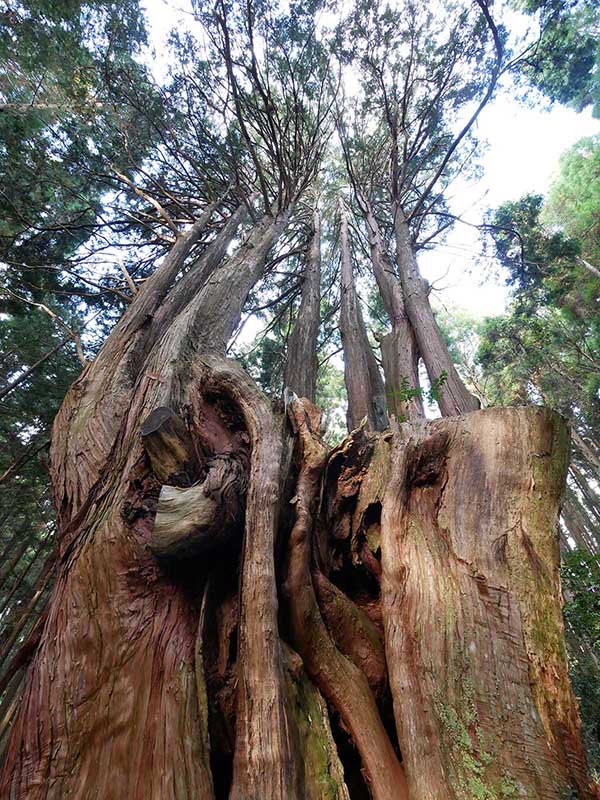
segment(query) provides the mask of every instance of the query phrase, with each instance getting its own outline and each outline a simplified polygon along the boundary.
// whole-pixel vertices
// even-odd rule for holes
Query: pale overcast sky
[[[582,137],[600,133],[600,120],[593,119],[590,112],[580,114],[558,105],[547,111],[544,107],[530,108],[517,101],[509,90],[505,90],[481,113],[475,133],[488,145],[478,160],[484,171],[478,182],[454,184],[451,210],[473,224],[481,223],[484,211],[529,192],[545,194],[557,170],[560,154]],[[508,295],[503,282],[490,277],[476,260],[481,253],[479,234],[475,229],[457,223],[444,243],[429,252],[420,254],[419,261],[423,275],[439,289],[434,296],[447,306],[457,306],[477,315],[483,316],[501,313],[506,305]],[[146,0],[145,5],[149,17],[151,43],[158,54],[153,66],[158,75],[167,67],[163,58],[165,39],[172,27],[186,28],[193,24],[189,0]],[[249,339],[255,334],[254,326],[248,325],[242,338]]]
[[[461,214],[468,222],[479,223],[486,209],[496,207],[505,201],[517,199],[526,193],[545,194],[557,172],[561,153],[582,137],[600,133],[600,120],[592,118],[591,112],[579,113],[558,105],[549,110],[526,107],[504,92],[480,115],[477,134],[489,144],[480,161],[485,172],[480,181],[461,186],[458,195],[454,190],[453,211]],[[455,305],[481,316],[501,313],[506,303],[507,293],[504,285],[486,276],[474,262],[481,249],[477,231],[458,223],[445,243],[420,257],[421,270],[429,281],[439,280],[439,287],[446,287],[438,294],[444,304]]]

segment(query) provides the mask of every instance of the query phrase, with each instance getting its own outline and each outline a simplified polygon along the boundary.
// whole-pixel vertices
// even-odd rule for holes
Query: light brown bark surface
[[[381,337],[380,342],[388,411],[399,419],[417,419],[423,416],[423,405],[421,396],[416,392],[408,398],[406,390],[419,390],[418,353],[416,338],[407,314],[401,282],[393,267],[381,235],[378,223],[370,204],[364,196],[359,195],[359,203],[362,208],[367,229],[373,271],[384,306],[392,328],[392,332]]]
[[[306,258],[300,307],[288,343],[284,385],[301,397],[305,397],[314,402],[315,398],[318,371],[317,344],[320,322],[321,228],[320,214],[316,209],[313,213],[313,229]]]
[[[561,800],[573,790],[580,799],[595,796],[588,785],[576,703],[568,678],[561,610],[557,521],[568,456],[567,430],[559,416],[542,408],[491,409],[452,420],[432,422],[418,431],[404,430],[395,434],[382,519],[382,600],[388,665],[400,745],[405,760],[411,800],[524,797],[533,800]]]
[[[445,376],[439,388],[439,406],[443,416],[450,416],[462,414],[479,409],[479,402],[466,388],[455,367],[433,313],[424,281],[420,275],[410,235],[409,228],[400,208],[396,205],[394,211],[394,224],[398,265],[406,309],[417,341],[418,349],[425,364],[432,385]]]

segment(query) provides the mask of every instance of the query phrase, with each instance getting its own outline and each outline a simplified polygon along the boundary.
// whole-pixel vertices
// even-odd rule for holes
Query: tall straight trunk
[[[586,507],[598,523],[600,523],[600,498],[592,486],[589,478],[581,468],[572,460],[570,466],[570,470],[576,485],[581,492],[584,498]]]
[[[359,193],[358,200],[363,212],[368,234],[372,267],[384,306],[392,327],[391,333],[384,335],[380,339],[388,411],[399,419],[418,419],[424,415],[419,383],[418,366],[418,352],[416,338],[406,312],[401,282],[394,270],[380,232],[379,227],[370,203],[363,195]]]
[[[424,282],[420,275],[407,222],[398,204],[394,203],[393,210],[398,266],[407,312],[415,334],[420,354],[425,364],[432,385],[439,385],[439,406],[443,416],[452,416],[462,414],[479,409],[479,402],[467,389],[457,372],[443,337],[434,316]]]
[[[347,211],[342,197],[340,196],[338,206],[340,218],[341,290],[340,326],[344,358],[344,374],[348,400],[347,422],[349,431],[355,429],[365,417],[370,430],[383,430],[387,425],[387,416],[385,408],[385,390],[377,362],[369,341],[355,285],[348,233]]]
[[[573,490],[567,486],[563,500],[562,513],[563,519],[572,537],[580,548],[592,554],[597,553],[597,548],[593,531],[588,518],[582,507],[581,502]]]
[[[293,329],[288,340],[286,367],[284,377],[284,385],[301,397],[305,397],[314,402],[315,398],[318,366],[317,355],[317,344],[320,320],[321,232],[320,212],[316,208],[313,213],[313,229],[308,250],[300,305]]]

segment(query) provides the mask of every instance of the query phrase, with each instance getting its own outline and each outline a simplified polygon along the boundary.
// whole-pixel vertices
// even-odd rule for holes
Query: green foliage
[[[559,226],[565,235],[576,240],[585,259],[597,267],[600,263],[600,135],[582,139],[561,156],[559,176],[556,182],[552,185],[542,219],[549,224]]]
[[[600,569],[599,556],[579,550],[564,555],[561,576],[565,595],[564,614],[567,637],[570,673],[574,691],[579,700],[583,734],[590,765],[596,778],[600,777]]]
[[[495,254],[506,273],[508,283],[514,287],[514,299],[506,316],[488,320],[484,325],[478,359],[487,381],[489,400],[494,403],[521,403],[541,401],[569,415],[582,414],[591,424],[598,410],[598,390],[600,386],[600,315],[597,310],[598,281],[578,260],[579,242],[559,231],[549,229],[542,223],[542,199],[536,195],[501,206],[490,219]]]
[[[447,382],[447,371],[443,369],[439,376],[432,382],[427,390],[420,387],[414,388],[410,386],[409,380],[406,376],[402,376],[399,389],[386,391],[386,396],[391,399],[395,399],[401,403],[407,403],[414,398],[424,398],[429,405],[439,402],[440,397],[440,388]],[[400,417],[398,421],[406,421],[406,417]]]
[[[573,632],[581,639],[587,642],[590,648],[600,653],[600,556],[587,553],[580,550],[574,550],[563,557],[561,576],[566,598],[564,609],[565,620]]]
[[[525,13],[536,16],[540,25],[540,37],[535,47],[531,48],[522,64],[522,69],[529,81],[554,101],[570,105],[579,111],[591,105],[595,116],[600,116],[600,11],[596,0],[514,0],[514,6]]]

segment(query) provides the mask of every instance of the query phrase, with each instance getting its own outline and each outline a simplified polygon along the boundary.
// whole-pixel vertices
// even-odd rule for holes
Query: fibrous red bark
[[[233,255],[223,260],[147,351],[146,321],[117,326],[103,351],[72,387],[58,416],[52,448],[52,470],[60,529],[56,583],[11,734],[0,782],[2,797],[54,800],[65,797],[293,799],[402,798],[558,798],[572,788],[584,800],[597,796],[587,780],[575,702],[567,677],[560,612],[557,517],[566,464],[567,438],[560,418],[539,409],[497,409],[376,433],[360,427],[329,455],[320,438],[320,415],[315,406],[288,393],[288,412],[294,427],[296,459],[282,459],[282,421],[243,370],[222,355],[269,249],[287,222],[283,213],[262,218]],[[141,288],[139,304],[159,314],[155,283]],[[160,492],[178,507],[160,510]],[[290,486],[294,486],[291,514],[285,511]]]

